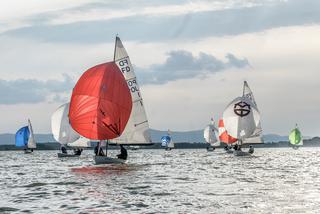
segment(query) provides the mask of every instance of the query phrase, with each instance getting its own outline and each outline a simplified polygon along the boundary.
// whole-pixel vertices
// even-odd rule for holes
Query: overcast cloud
[[[156,7],[146,10],[150,12],[135,13],[130,10],[128,12],[126,7],[122,7],[117,13],[112,15],[108,18],[103,17],[111,13],[107,11],[101,11],[101,4],[90,4],[88,9],[90,13],[79,18],[79,14],[83,14],[84,7],[78,8],[79,12],[73,16],[72,15],[77,9],[64,10],[60,13],[56,14],[43,14],[29,18],[31,21],[29,26],[6,31],[0,35],[25,38],[46,42],[87,43],[100,43],[109,42],[114,39],[109,35],[114,35],[118,34],[125,37],[129,40],[148,42],[161,41],[177,39],[191,39],[215,36],[235,35],[253,32],[257,32],[277,27],[285,27],[289,26],[314,24],[320,22],[320,1],[310,0],[292,0],[288,1],[281,1],[271,4],[262,5],[258,4],[250,7],[234,7],[223,9],[207,9],[191,11],[187,9],[182,9],[183,13],[177,13],[173,10],[172,14],[163,13],[159,13]],[[58,17],[61,16],[63,20],[70,20],[70,23],[52,24],[49,21]],[[154,16],[154,12],[161,14]],[[165,8],[163,10],[167,11],[169,9]],[[96,6],[96,10],[92,9]]]
[[[210,74],[223,71],[224,70],[232,68],[243,68],[250,65],[247,59],[239,59],[232,54],[227,54],[225,62],[216,58],[212,55],[201,52],[200,51],[199,56],[193,56],[191,52],[180,50],[176,51],[172,51],[168,53],[168,57],[163,64],[158,64],[152,65],[146,70],[142,70],[138,68],[137,70],[140,71],[139,75],[142,84],[162,84],[166,83],[170,81],[174,81],[182,79],[191,79],[197,77],[203,78]]]
[[[11,104],[34,103],[38,103],[51,100],[47,99],[51,96],[54,98],[51,101],[58,101],[60,102],[64,100],[58,93],[64,93],[70,91],[73,87],[75,83],[72,80],[68,75],[64,75],[62,80],[48,80],[44,81],[33,79],[28,79],[6,80],[0,79],[0,104]]]

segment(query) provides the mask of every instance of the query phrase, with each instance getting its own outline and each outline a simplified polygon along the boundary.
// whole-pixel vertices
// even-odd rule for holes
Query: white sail
[[[71,143],[75,141],[80,138],[80,135],[75,131],[74,131],[69,122],[68,114],[69,112],[69,106],[70,102],[65,104],[61,105],[53,114],[51,118],[51,125],[52,133],[54,137],[55,140],[62,144],[66,144]]]
[[[175,147],[174,142],[171,140],[173,139],[171,139],[167,146],[167,147],[172,149],[173,148]]]
[[[67,146],[77,148],[87,148],[91,147],[91,143],[90,139],[86,138],[82,136],[80,138],[73,142],[69,143],[67,143]],[[102,144],[101,146],[103,146]]]
[[[204,130],[204,137],[205,141],[213,146],[219,146],[220,144],[220,143],[217,138],[215,132],[218,132],[217,128],[214,125],[213,120],[212,123],[207,126],[206,127]]]
[[[111,142],[119,144],[151,144],[151,137],[149,133],[149,126],[147,117],[143,103],[142,97],[133,68],[128,55],[119,37],[116,37],[115,49],[114,56],[114,60],[123,74],[127,82],[129,88],[131,92],[133,106],[132,107],[132,111],[128,122],[124,131],[121,136],[111,141]]]
[[[240,140],[244,140],[252,135],[260,122],[260,114],[258,110],[255,105],[251,101],[251,100],[245,97],[239,97],[235,99],[228,105],[223,113],[223,119],[225,128],[229,135]]]
[[[262,129],[261,122],[260,122],[257,127],[253,134],[248,138],[246,138],[243,142],[243,144],[256,144],[263,143]],[[243,96],[251,100],[252,102],[256,107],[258,110],[257,104],[254,97],[253,93],[250,88],[247,82],[248,81],[244,81],[243,92]]]
[[[28,118],[28,126],[29,132],[30,132],[28,141],[27,146],[29,149],[35,149],[36,147],[36,142],[34,136],[33,129],[31,123],[31,122]]]

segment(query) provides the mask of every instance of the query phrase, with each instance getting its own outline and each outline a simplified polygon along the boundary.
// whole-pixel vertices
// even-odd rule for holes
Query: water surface
[[[128,164],[116,166],[98,167],[93,165],[92,151],[85,151],[83,157],[70,159],[58,159],[55,151],[36,151],[32,154],[23,154],[23,152],[9,151],[0,151],[0,171],[1,175],[0,186],[0,213],[147,213],[319,213],[320,207],[320,177],[319,148],[302,148],[298,150],[287,148],[272,149],[256,149],[254,157],[235,157],[220,150],[209,152],[205,150],[145,150],[129,151],[129,157]],[[115,155],[117,151],[112,151],[110,155]]]

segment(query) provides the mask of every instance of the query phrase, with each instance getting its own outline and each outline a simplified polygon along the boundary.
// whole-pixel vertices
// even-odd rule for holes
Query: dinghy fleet
[[[135,147],[142,145],[152,145],[148,120],[145,109],[142,96],[136,76],[128,54],[119,37],[116,35],[113,61],[97,65],[84,72],[74,87],[69,102],[58,107],[51,117],[51,126],[54,139],[61,144],[61,151],[57,156],[63,158],[80,156],[83,149],[93,147],[95,152],[94,160],[96,164],[111,164],[124,163],[127,158],[127,152],[124,146]],[[217,128],[213,119],[204,129],[203,137],[208,145],[207,150],[212,151],[222,143],[226,145],[224,149],[228,153],[232,153],[236,156],[249,156],[254,153],[253,144],[263,144],[260,114],[258,107],[248,83],[244,80],[242,95],[233,99],[226,107],[221,116]],[[36,146],[31,123],[28,119],[28,125],[21,128],[17,131],[15,136],[16,146],[23,148],[25,153],[32,153]],[[297,126],[290,133],[289,140],[295,149],[304,144],[301,133]],[[161,145],[164,149],[169,151],[175,147],[170,130],[161,139]],[[117,158],[108,156],[108,145],[120,145],[121,151]],[[242,150],[246,145],[250,145],[248,151]],[[74,153],[69,153],[67,148],[72,149]]]

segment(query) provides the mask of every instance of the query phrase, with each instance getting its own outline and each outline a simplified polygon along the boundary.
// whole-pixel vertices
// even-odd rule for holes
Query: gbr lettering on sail
[[[137,83],[135,74],[134,73],[133,68],[129,59],[127,57],[124,58],[116,62],[118,66],[123,74],[126,80],[130,91],[134,101],[135,100],[141,99],[141,97],[139,87]]]

